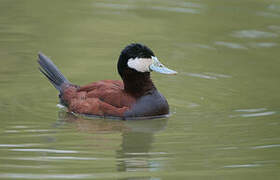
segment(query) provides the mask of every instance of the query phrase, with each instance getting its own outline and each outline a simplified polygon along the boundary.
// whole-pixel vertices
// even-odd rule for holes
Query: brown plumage
[[[135,102],[136,102],[136,98],[129,94],[125,92],[123,82],[116,80],[101,80],[103,81],[94,82],[90,84],[83,86],[79,87],[73,86],[69,86],[64,89],[62,94],[62,98],[68,106],[70,111],[83,114],[92,114],[102,116],[123,116],[124,112],[130,109]]]

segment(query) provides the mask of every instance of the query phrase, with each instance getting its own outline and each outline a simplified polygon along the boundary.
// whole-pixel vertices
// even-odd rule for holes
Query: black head
[[[125,71],[136,72],[138,72],[137,71],[128,67],[128,61],[129,59],[142,58],[153,58],[151,57],[155,55],[154,54],[151,49],[150,50],[147,46],[137,43],[132,43],[124,48],[121,53],[119,57],[118,64],[118,70],[119,74],[123,79],[124,73]]]

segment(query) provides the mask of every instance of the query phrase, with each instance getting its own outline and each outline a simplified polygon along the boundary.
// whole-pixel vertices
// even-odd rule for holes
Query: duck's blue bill
[[[150,68],[150,70],[164,74],[177,74],[177,72],[166,67],[155,57],[152,57],[153,61],[153,63],[149,66]]]

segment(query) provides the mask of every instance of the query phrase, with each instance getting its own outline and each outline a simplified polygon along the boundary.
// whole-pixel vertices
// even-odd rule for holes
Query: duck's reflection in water
[[[59,113],[59,124],[64,123],[75,123],[76,126],[80,131],[90,133],[108,133],[121,132],[122,136],[122,141],[120,147],[116,152],[117,170],[121,172],[147,172],[156,171],[161,168],[161,159],[165,157],[165,152],[157,152],[151,150],[152,144],[154,140],[154,134],[165,129],[167,123],[167,119],[134,120],[123,121],[119,120],[95,119],[87,119],[78,117],[63,111]],[[124,179],[139,179],[138,177],[130,177]],[[151,179],[151,177],[141,177],[140,179],[147,179]]]

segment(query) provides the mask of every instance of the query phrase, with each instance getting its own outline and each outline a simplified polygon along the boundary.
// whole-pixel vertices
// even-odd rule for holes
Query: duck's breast
[[[169,106],[167,101],[164,96],[155,89],[154,89],[145,95],[139,98],[136,102],[131,108],[131,109],[125,112],[124,115],[126,117],[137,117],[154,116],[165,115],[169,114]]]

